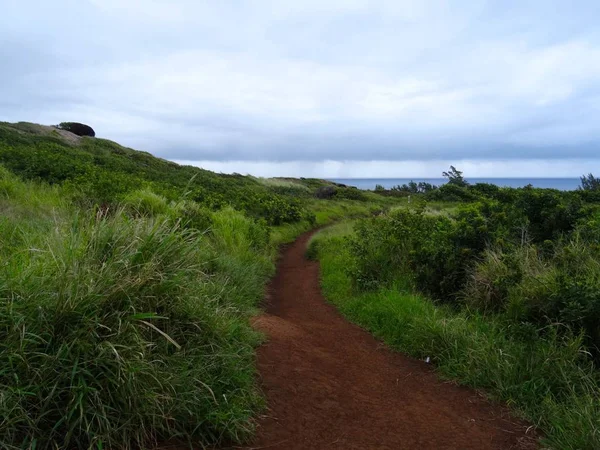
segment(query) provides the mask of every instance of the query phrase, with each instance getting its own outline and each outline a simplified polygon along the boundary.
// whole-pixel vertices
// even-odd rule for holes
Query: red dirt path
[[[276,276],[270,286],[265,313],[255,320],[255,326],[268,335],[268,341],[258,349],[258,364],[262,387],[267,399],[268,411],[259,421],[255,441],[245,449],[489,449],[536,448],[534,437],[526,434],[526,426],[510,417],[506,409],[483,399],[477,392],[439,380],[429,365],[389,350],[368,333],[343,319],[336,309],[324,300],[319,287],[319,264],[303,258],[309,232],[283,251]]]

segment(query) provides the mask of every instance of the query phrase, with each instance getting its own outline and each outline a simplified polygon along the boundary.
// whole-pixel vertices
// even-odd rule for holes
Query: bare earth
[[[504,407],[486,401],[477,392],[438,379],[430,366],[422,362],[391,351],[365,331],[345,320],[322,296],[319,284],[319,265],[304,258],[305,247],[311,233],[307,233],[283,251],[277,274],[271,284],[265,314],[255,319],[255,326],[266,333],[269,339],[258,351],[258,367],[269,410],[259,420],[256,440],[247,449],[516,449],[537,447],[534,435],[526,433],[527,425],[512,418]]]

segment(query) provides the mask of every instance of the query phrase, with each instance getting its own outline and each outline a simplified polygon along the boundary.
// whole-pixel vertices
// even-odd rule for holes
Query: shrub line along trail
[[[472,390],[441,381],[427,364],[390,351],[367,332],[348,322],[322,296],[319,284],[319,264],[305,259],[304,252],[311,233],[306,233],[283,251],[277,273],[270,286],[265,313],[255,319],[255,327],[267,333],[268,341],[259,348],[257,358],[262,388],[266,396],[268,409],[259,420],[256,438],[247,449],[482,449],[536,448],[535,440],[526,434],[526,426],[511,417],[504,407],[492,404]]]

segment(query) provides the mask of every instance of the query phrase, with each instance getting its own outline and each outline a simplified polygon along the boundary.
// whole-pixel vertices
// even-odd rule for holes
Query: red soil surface
[[[526,433],[527,426],[511,417],[505,407],[487,401],[475,391],[440,380],[429,365],[390,350],[364,330],[346,321],[322,296],[319,284],[319,264],[305,259],[304,251],[311,233],[307,233],[283,251],[276,276],[270,285],[265,314],[255,319],[255,326],[267,334],[268,340],[258,351],[258,364],[262,388],[267,398],[268,410],[259,420],[256,438],[246,449],[508,449],[537,448],[534,433]]]

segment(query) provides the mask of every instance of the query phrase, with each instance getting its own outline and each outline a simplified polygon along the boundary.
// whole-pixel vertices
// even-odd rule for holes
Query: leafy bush
[[[503,251],[486,251],[484,258],[475,265],[461,296],[467,305],[486,312],[503,312],[514,321],[531,323],[537,326],[544,326],[560,324],[566,332],[583,333],[585,345],[597,356],[600,343],[600,252],[577,234],[570,238],[556,243],[549,249],[539,248],[530,244]]]
[[[357,222],[355,226],[357,233],[349,243],[352,256],[351,263],[348,270],[352,277],[354,283],[361,289],[373,289],[392,281],[399,271],[405,273],[409,270],[407,254],[412,250],[413,240],[411,234],[412,226],[403,222],[408,222],[412,219],[418,221],[422,216],[402,210],[394,213],[391,219],[387,220],[380,217],[375,217]],[[401,217],[398,221],[394,221],[394,217]]]
[[[315,197],[321,199],[331,199],[336,195],[337,189],[335,186],[331,185],[325,185],[327,186],[322,186],[318,188],[315,192]]]
[[[343,199],[361,201],[365,201],[366,197],[362,191],[354,187],[348,187],[346,188],[338,188],[336,192],[335,197],[339,199]]]
[[[164,197],[160,196],[149,190],[137,190],[126,195],[122,203],[126,209],[135,215],[144,216],[158,216],[167,213],[169,207],[167,201]]]
[[[526,187],[518,190],[519,194],[512,206],[523,218],[528,228],[530,237],[536,242],[554,239],[565,233],[571,232],[577,224],[587,213],[582,207],[582,201],[576,196],[562,193],[556,190]]]
[[[388,215],[375,218],[357,225],[358,232],[351,245],[353,258],[353,279],[362,287],[385,284],[399,272],[409,272],[419,287],[436,298],[448,300],[454,298],[466,280],[468,269],[485,249],[487,244],[505,237],[504,217],[497,204],[487,202],[460,208],[453,219],[443,215],[430,215],[422,208],[414,211],[407,209],[398,209]]]
[[[583,332],[587,346],[597,355],[600,348],[600,252],[576,234],[572,238],[556,244],[552,255],[544,260],[543,269],[533,272],[529,271],[523,278],[509,293],[509,312],[517,319],[540,324],[559,323],[575,332]]]
[[[600,377],[589,358],[581,336],[565,331],[565,325],[547,322],[542,326],[519,320],[513,321],[500,314],[481,314],[473,309],[463,310],[433,303],[413,290],[412,284],[405,281],[406,273],[400,270],[389,284],[367,292],[357,291],[348,267],[354,258],[353,243],[361,242],[360,235],[366,230],[360,227],[350,234],[336,226],[317,234],[309,245],[320,261],[322,286],[326,298],[338,307],[344,315],[394,348],[418,358],[430,357],[437,370],[444,376],[485,391],[493,398],[507,403],[541,430],[542,448],[593,449],[600,447]],[[511,290],[511,281],[502,286],[502,276],[513,277],[510,255],[491,251],[486,254],[485,283],[478,285],[485,295],[487,282],[500,281],[490,304],[484,296],[484,304],[496,310],[503,306],[494,304],[504,289]],[[538,255],[524,250],[514,255],[520,267],[513,282],[519,283],[518,272],[542,275],[546,268]],[[373,222],[378,227],[388,227],[385,232],[394,232],[390,221]],[[535,286],[543,286],[548,278],[538,280]],[[373,250],[381,250],[386,244],[382,243]]]
[[[434,190],[429,191],[426,196],[427,200],[437,201],[460,202],[468,202],[478,200],[480,197],[477,192],[473,192],[468,188],[459,184],[447,183]]]
[[[410,280],[415,286],[435,299],[459,305],[464,304],[487,313],[506,313],[514,320],[541,326],[561,322],[566,332],[584,333],[584,342],[595,355],[600,343],[600,219],[595,208],[584,207],[577,196],[562,194],[556,191],[527,188],[518,190],[515,202],[509,204],[488,200],[459,206],[451,216],[429,214],[427,209],[402,209],[358,224],[349,246],[351,258],[349,272],[356,286],[364,290],[392,285],[399,277]]]

